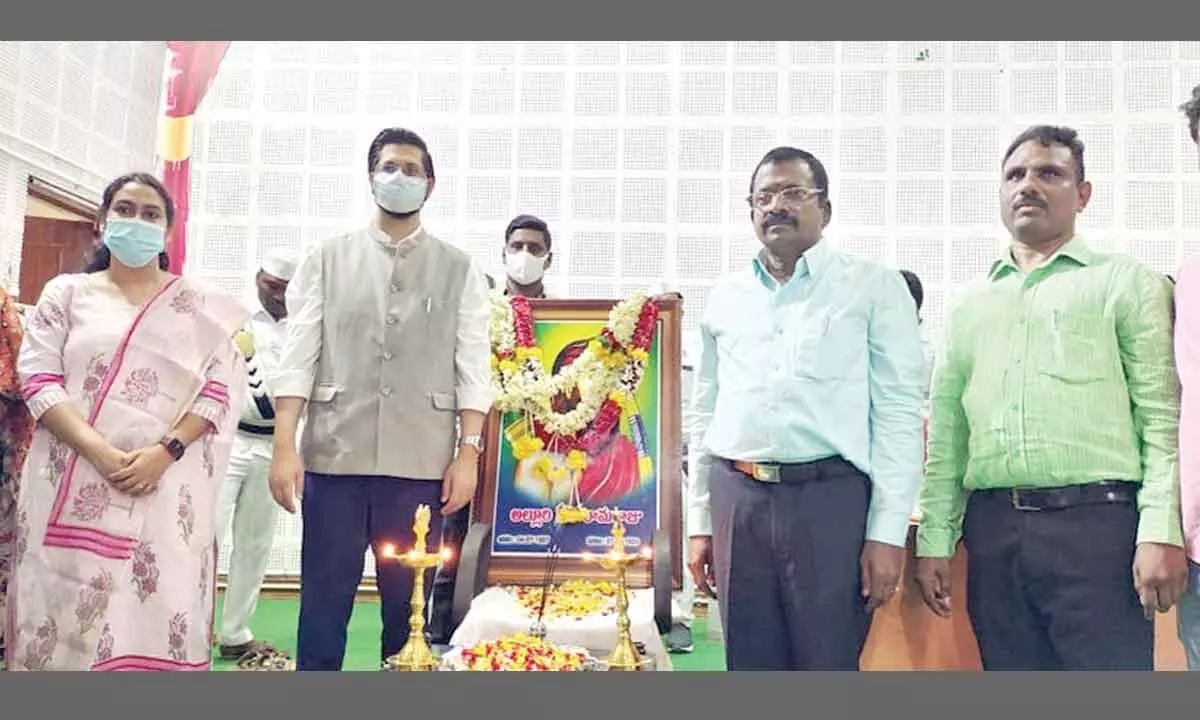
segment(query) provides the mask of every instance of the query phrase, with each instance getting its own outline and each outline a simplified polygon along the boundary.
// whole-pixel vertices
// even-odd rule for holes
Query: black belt
[[[273,436],[274,432],[274,426],[258,426],[239,421],[237,430],[250,434],[262,436]]]
[[[1136,504],[1140,487],[1138,483],[1123,481],[1105,481],[1091,484],[1044,489],[1024,488],[1013,488],[977,490],[971,493],[995,497],[1006,496],[1016,510],[1032,512],[1063,509],[1081,505],[1113,503]]]
[[[799,484],[823,479],[836,475],[861,474],[855,467],[839,456],[803,463],[756,463],[743,461],[725,460],[733,469],[758,481],[769,484]]]

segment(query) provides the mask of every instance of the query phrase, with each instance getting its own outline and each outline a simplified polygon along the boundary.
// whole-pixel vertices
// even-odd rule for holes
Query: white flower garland
[[[512,306],[506,297],[493,296],[490,335],[493,352],[493,384],[497,397],[494,407],[505,412],[520,412],[537,420],[552,435],[572,436],[584,430],[595,418],[604,402],[615,392],[630,398],[636,391],[644,374],[645,357],[620,355],[601,358],[595,343],[590,343],[581,355],[554,376],[546,372],[539,350],[517,348]],[[610,311],[608,328],[621,346],[627,347],[631,341],[644,305],[649,300],[641,294],[636,295],[619,303]],[[565,414],[552,410],[552,398],[576,388],[580,391],[580,402]]]

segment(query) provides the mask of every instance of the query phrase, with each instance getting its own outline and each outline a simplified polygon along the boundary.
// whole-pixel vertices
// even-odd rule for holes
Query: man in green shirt
[[[930,438],[918,536],[918,580],[926,602],[937,615],[950,615],[950,559],[961,535],[968,555],[967,608],[986,669],[1153,669],[1154,611],[1165,612],[1180,599],[1187,577],[1180,518],[1177,458],[1178,382],[1173,360],[1170,283],[1133,259],[1093,251],[1075,232],[1075,218],[1086,206],[1093,190],[1085,178],[1082,142],[1070,128],[1035,126],[1016,137],[1002,159],[1001,214],[1013,242],[984,278],[966,290],[950,313],[932,389]]]

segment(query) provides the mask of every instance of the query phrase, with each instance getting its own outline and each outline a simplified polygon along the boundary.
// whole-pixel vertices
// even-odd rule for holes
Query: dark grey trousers
[[[1154,670],[1154,623],[1145,617],[1134,588],[1132,571],[1139,515],[1134,501],[1082,505],[1056,510],[1024,511],[1016,509],[1007,492],[974,492],[969,499],[964,522],[964,546],[968,556],[967,607],[986,670]]]
[[[863,546],[871,491],[868,478],[840,457],[806,465],[800,481],[766,484],[741,473],[728,461],[714,459],[710,479],[714,564],[729,670],[857,670],[871,622],[861,595],[860,558]]]

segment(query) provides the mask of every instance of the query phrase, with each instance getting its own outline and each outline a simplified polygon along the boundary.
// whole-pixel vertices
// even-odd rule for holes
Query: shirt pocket
[[[856,352],[865,341],[861,324],[853,317],[828,311],[824,311],[807,318],[790,332],[788,351],[795,376],[807,380],[825,382],[841,380],[849,376],[855,365]]]
[[[449,411],[453,411],[457,410],[457,400],[456,393],[452,392],[439,391],[434,391],[430,393],[432,405],[436,410]]]
[[[1037,370],[1046,377],[1067,384],[1085,384],[1103,381],[1108,377],[1107,368],[1111,354],[1111,333],[1103,316],[1083,310],[1052,309],[1047,320],[1046,332]]]
[[[314,387],[307,405],[305,435],[315,451],[321,453],[332,453],[341,452],[343,447],[342,439],[341,416],[343,409],[338,401],[344,389],[342,385],[330,382],[321,382]]]
[[[314,389],[309,400],[310,404],[325,404],[332,403],[336,397],[342,390],[342,386],[332,383],[319,383]]]

